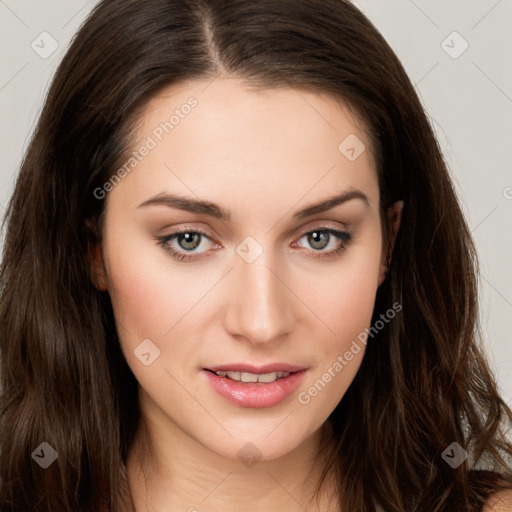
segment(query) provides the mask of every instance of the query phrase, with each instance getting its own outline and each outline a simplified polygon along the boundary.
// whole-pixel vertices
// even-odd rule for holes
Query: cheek
[[[312,410],[332,410],[341,399],[356,375],[365,353],[367,331],[370,327],[378,284],[377,280],[380,260],[380,246],[377,235],[373,240],[378,241],[359,246],[346,253],[346,258],[341,260],[335,271],[328,270],[331,276],[329,280],[317,277],[316,284],[308,278],[303,284],[303,294],[309,289],[308,306],[317,313],[324,326],[317,325],[318,329],[312,333],[318,358],[318,363],[309,379],[301,389],[302,393],[299,397],[299,403],[306,405],[312,403]]]
[[[161,349],[163,336],[186,314],[186,306],[200,293],[194,291],[191,281],[186,282],[183,273],[178,270],[170,276],[168,263],[159,248],[155,248],[156,241],[141,240],[140,236],[132,235],[120,227],[118,231],[111,229],[120,235],[108,241],[105,252],[108,271],[109,290],[116,323],[123,351],[130,367],[135,359],[134,351],[143,340],[150,339]],[[124,244],[118,243],[121,238]]]
[[[375,237],[367,237],[368,243],[362,243],[347,250],[338,263],[329,268],[326,266],[325,274],[316,275],[316,285],[311,278],[307,278],[304,284],[303,292],[308,299],[308,303],[314,311],[318,311],[318,315],[325,323],[331,332],[326,348],[330,350],[335,348],[342,349],[351,340],[369,325],[373,311],[378,284],[378,278],[381,247],[377,231]]]
[[[124,251],[118,246],[112,245],[108,258],[109,280],[109,290],[116,319],[119,323],[118,328],[127,330],[130,334],[130,338],[138,339],[142,337],[148,337],[162,329],[163,318],[161,314],[166,300],[173,296],[169,292],[165,298],[162,294],[164,287],[157,270],[151,267],[151,263],[142,250],[134,251],[127,242]]]
[[[168,395],[173,388],[175,396],[180,396],[180,387],[171,377],[180,375],[180,381],[197,375],[201,341],[204,337],[204,322],[209,313],[217,310],[209,304],[210,296],[205,296],[207,291],[214,288],[219,279],[218,271],[210,266],[202,271],[189,269],[185,264],[176,264],[155,241],[146,239],[137,232],[133,233],[119,225],[117,229],[111,227],[111,232],[119,234],[107,242],[106,258],[108,270],[109,290],[122,351],[127,363],[142,387],[156,395],[165,387]]]

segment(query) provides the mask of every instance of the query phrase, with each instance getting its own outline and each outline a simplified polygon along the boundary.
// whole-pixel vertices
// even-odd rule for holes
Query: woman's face
[[[317,432],[343,396],[360,366],[365,346],[357,337],[369,327],[383,259],[378,181],[367,135],[350,111],[328,97],[289,88],[250,92],[236,79],[219,78],[211,82],[189,82],[167,90],[153,99],[141,118],[131,156],[116,180],[106,184],[106,208],[101,255],[95,267],[96,279],[108,286],[124,356],[140,385],[141,412],[159,433],[176,432],[224,457],[274,459],[294,449]],[[212,370],[234,373],[216,375]]]

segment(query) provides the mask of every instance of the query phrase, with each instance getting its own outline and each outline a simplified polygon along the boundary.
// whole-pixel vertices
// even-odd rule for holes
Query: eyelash
[[[353,240],[353,233],[348,231],[343,231],[324,226],[319,226],[319,227],[303,233],[299,238],[299,240],[303,237],[316,232],[327,233],[337,238],[341,241],[340,247],[326,252],[322,251],[313,251],[318,253],[318,255],[311,256],[316,259],[333,257],[341,253],[346,249],[348,244]],[[156,238],[159,244],[176,260],[186,262],[201,258],[201,256],[195,256],[194,253],[187,254],[173,248],[169,243],[173,239],[182,234],[198,234],[210,240],[212,239],[203,231],[198,229],[183,229],[167,235]]]

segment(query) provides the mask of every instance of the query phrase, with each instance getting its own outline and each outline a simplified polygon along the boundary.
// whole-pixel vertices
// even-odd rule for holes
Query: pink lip
[[[274,363],[265,365],[258,367],[250,364],[240,363],[235,363],[231,364],[228,364],[216,366],[211,366],[204,369],[210,370],[215,372],[220,371],[234,371],[258,374],[277,372],[298,372],[306,369],[306,367],[296,366],[298,365],[292,365],[285,363]]]
[[[221,377],[203,368],[202,372],[208,380],[210,384],[217,393],[235,405],[248,408],[258,408],[271,407],[281,402],[293,393],[299,386],[307,370],[303,369],[291,373],[286,377],[279,379],[271,383],[244,383],[230,379],[226,377]],[[250,370],[244,370],[250,373],[270,373],[273,371],[291,371],[289,370],[268,370],[267,367],[261,367],[266,371],[257,370],[252,367],[245,365],[227,365],[221,368],[224,371],[245,371],[238,368],[253,368]],[[237,369],[231,370],[230,366]],[[215,371],[221,371],[220,367]],[[270,366],[275,367],[278,365],[271,365]],[[279,368],[286,366],[280,365]]]

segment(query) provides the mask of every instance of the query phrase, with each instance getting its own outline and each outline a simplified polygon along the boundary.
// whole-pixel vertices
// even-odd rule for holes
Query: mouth
[[[201,369],[212,388],[221,396],[238,406],[255,408],[270,407],[276,405],[292,394],[300,384],[308,368],[281,363],[259,367],[243,364],[236,364],[205,368]]]

